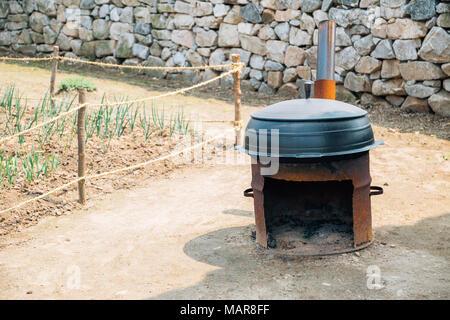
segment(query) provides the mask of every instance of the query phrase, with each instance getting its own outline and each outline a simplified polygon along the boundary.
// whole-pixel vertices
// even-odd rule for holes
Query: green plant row
[[[37,180],[43,176],[49,176],[52,172],[58,168],[60,156],[54,153],[50,155],[51,154],[44,155],[43,151],[37,150],[33,147],[30,152],[23,153],[15,152],[9,157],[0,150],[0,186],[6,185],[11,187],[18,178],[23,175],[24,179],[27,183]]]
[[[52,102],[48,94],[43,97],[32,110],[26,99],[22,99],[19,93],[14,86],[9,86],[0,95],[0,137],[12,135],[28,129],[42,122],[57,116],[61,113],[69,110],[73,106],[76,96],[70,96],[58,101],[57,103]],[[41,128],[38,134],[38,139],[41,146],[51,139],[52,136],[56,134],[61,138],[64,134],[68,123],[66,117]],[[19,136],[19,144],[24,144],[24,136]]]
[[[93,110],[89,110],[86,117],[86,125],[87,139],[96,136],[102,139],[110,139],[116,136],[120,138],[125,132],[132,133],[138,127],[143,128],[145,141],[155,132],[161,133],[167,126],[170,130],[170,135],[176,134],[188,134],[190,123],[185,118],[183,107],[171,115],[169,121],[166,121],[166,115],[164,107],[160,108],[153,104],[151,108],[151,114],[147,115],[146,103],[128,103],[127,99],[115,98],[113,103],[119,103],[113,107],[104,106]],[[38,104],[26,116],[26,112],[29,108],[28,101],[20,98],[19,94],[14,86],[9,86],[0,96],[0,137],[18,133],[40,123],[57,116],[62,112],[67,112],[75,105],[76,95],[70,96],[54,104],[47,93]],[[41,128],[36,136],[41,148],[56,135],[61,139],[67,131],[73,136],[76,124],[77,112],[70,116],[64,117]],[[24,144],[24,136],[19,136],[19,143]],[[102,102],[106,101],[104,96]]]
[[[189,133],[190,121],[185,119],[184,109],[180,106],[176,112],[172,113],[168,121],[166,119],[166,114],[164,106],[160,108],[153,104],[151,108],[151,114],[147,114],[147,109],[145,103],[130,103],[125,99],[114,99],[115,107],[100,107],[87,113],[85,124],[86,134],[87,140],[94,136],[104,139],[119,138],[126,133],[132,135],[137,128],[141,128],[144,133],[144,140],[147,141],[153,133],[157,133],[161,134],[168,127],[171,137],[175,134],[185,135]]]
[[[167,118],[164,106],[160,108],[153,104],[149,113],[144,102],[139,104],[127,102],[127,98],[114,98],[115,107],[104,106],[97,108],[88,109],[85,123],[86,141],[95,137],[103,141],[102,149],[104,153],[108,152],[111,140],[115,137],[119,138],[125,135],[133,135],[136,130],[142,130],[145,142],[154,134],[161,135],[167,127],[171,137],[176,134],[185,135],[190,134],[190,122],[186,120],[184,110],[182,106]],[[77,112],[40,128],[31,136],[19,136],[18,143],[23,147],[19,149],[24,150],[25,139],[29,139],[33,149],[28,152],[19,152],[17,147],[9,157],[4,152],[0,145],[0,186],[5,185],[11,186],[22,173],[28,183],[50,174],[58,167],[58,155],[44,155],[43,151],[52,148],[51,141],[54,137],[66,141],[66,147],[71,146],[76,134]],[[76,103],[77,95],[70,96],[53,103],[47,93],[33,108],[28,103],[28,101],[20,98],[20,93],[13,85],[0,92],[0,137],[15,134],[55,117],[70,110]],[[101,103],[106,102],[104,96]]]

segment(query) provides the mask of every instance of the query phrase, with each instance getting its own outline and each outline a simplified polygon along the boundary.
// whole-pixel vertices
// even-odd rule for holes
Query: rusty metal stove
[[[315,99],[302,99],[286,101],[269,106],[254,113],[246,128],[245,144],[239,149],[252,157],[252,188],[245,191],[244,195],[254,197],[254,204],[257,244],[273,252],[289,255],[324,255],[348,252],[364,248],[372,242],[371,204],[369,196],[382,193],[382,188],[370,186],[369,150],[383,143],[374,139],[372,129],[364,110],[348,104],[334,100],[334,59],[330,59],[334,52],[334,21],[324,21],[319,24],[319,39],[318,80],[314,85]],[[312,87],[307,87],[305,92],[309,92]]]
[[[252,191],[247,190],[246,195],[254,197],[254,206],[256,229],[256,241],[261,247],[274,249],[277,253],[299,255],[324,255],[348,252],[361,249],[369,245],[372,241],[371,205],[370,196],[382,192],[379,188],[370,186],[371,180],[369,168],[369,152],[363,152],[352,156],[328,157],[314,161],[307,159],[293,161],[281,162],[277,173],[273,175],[261,175],[261,168],[265,166],[258,161],[252,165]]]

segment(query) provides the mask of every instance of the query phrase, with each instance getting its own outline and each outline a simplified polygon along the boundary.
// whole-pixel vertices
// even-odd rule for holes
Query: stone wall
[[[337,93],[340,99],[351,101],[358,99],[364,104],[376,101],[410,110],[427,112],[431,110],[450,117],[450,36],[448,32],[450,25],[450,1],[420,0],[411,1],[405,0],[217,0],[204,1],[146,0],[24,0],[10,1],[0,0],[0,48],[3,54],[19,53],[31,56],[51,53],[53,44],[59,45],[62,55],[130,65],[180,66],[230,63],[232,53],[239,53],[246,66],[242,73],[243,84],[263,93],[271,94],[278,90],[287,95],[297,95],[302,79],[314,79],[316,74],[317,26],[321,20],[334,19],[337,25],[336,79],[338,84]],[[152,77],[181,78],[195,81],[206,80],[219,74],[211,69],[203,72],[187,71],[180,74],[155,71],[148,72]],[[230,85],[232,78],[221,81],[225,85]]]

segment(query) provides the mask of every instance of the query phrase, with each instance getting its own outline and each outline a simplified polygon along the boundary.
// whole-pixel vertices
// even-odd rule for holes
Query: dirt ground
[[[120,138],[100,139],[95,135],[86,143],[87,174],[94,174],[128,166],[165,155],[179,145],[182,137],[170,136],[168,127],[163,132],[155,131],[148,140],[144,140],[144,132],[136,121],[136,129],[131,133],[128,128]],[[76,178],[77,168],[77,150],[75,133],[71,131],[73,125],[69,124],[62,139],[56,134],[41,149],[47,154],[57,153],[59,165],[56,171],[49,176],[30,182],[25,181],[24,175],[19,176],[11,188],[5,183],[0,186],[0,210],[15,205],[26,198],[38,196]],[[0,217],[0,236],[15,231],[19,231],[38,222],[43,216],[69,214],[78,206],[76,185],[72,185],[57,193]],[[164,107],[166,118],[184,108],[184,118],[195,121],[190,123],[189,130],[202,131],[197,120],[232,120],[234,112],[233,105],[216,99],[208,99],[179,95],[144,105],[150,118],[153,106],[161,112]],[[18,96],[30,98],[25,117],[30,117],[34,108],[42,102],[34,100],[42,99],[46,93],[46,85],[35,86],[35,82],[46,83],[50,75],[49,70],[26,65],[1,64],[0,66],[0,92],[3,93],[8,85],[14,85]],[[151,176],[163,175],[177,167],[166,160],[140,169],[113,176],[87,181],[88,197],[92,199],[98,195],[120,189],[128,189]],[[127,74],[120,75],[132,83],[130,84],[110,79],[104,80],[97,74],[90,77],[98,87],[97,91],[88,94],[88,102],[99,103],[105,94],[112,102],[115,97],[141,98],[162,93],[158,88],[143,85]],[[16,139],[8,141],[1,147],[5,154],[11,156],[17,151],[25,153],[38,145],[38,135],[34,133],[26,137],[24,145],[19,146]],[[79,75],[71,70],[58,74],[58,80]],[[164,91],[182,87],[180,83],[172,82],[172,89],[165,88]],[[228,125],[219,123],[213,126],[222,131]],[[104,75],[113,78],[118,76],[109,73]],[[31,77],[23,77],[26,73],[34,75]],[[143,81],[149,81],[149,78],[141,77]],[[195,136],[195,143],[201,137]],[[72,114],[67,122],[71,122]]]
[[[190,165],[170,172],[165,175],[136,180],[134,188],[103,193],[90,201],[84,209],[77,209],[66,215],[43,218],[37,225],[0,237],[0,298],[7,299],[178,299],[450,299],[450,210],[448,192],[450,185],[450,143],[448,139],[448,120],[431,115],[413,115],[401,113],[397,110],[380,110],[374,107],[369,110],[376,138],[387,143],[371,152],[371,173],[374,185],[384,186],[385,194],[371,199],[375,241],[372,246],[356,253],[317,258],[290,259],[280,258],[256,248],[250,234],[254,230],[253,201],[242,196],[242,191],[249,187],[251,177],[248,163],[241,162],[225,165],[212,161],[205,164]],[[207,100],[208,108],[201,109],[205,93],[199,92],[185,99],[203,117],[231,116],[233,108],[226,95],[217,94]],[[251,98],[244,108],[245,118],[266,100],[262,97]],[[372,287],[374,269],[380,276],[379,287]],[[209,112],[217,104],[217,109]]]
[[[444,299],[450,298],[450,252],[449,248],[450,202],[448,197],[450,168],[442,154],[450,147],[447,141],[416,134],[401,134],[376,127],[376,136],[385,140],[386,145],[371,152],[373,185],[384,185],[385,195],[374,197],[372,203],[375,243],[370,247],[357,253],[319,258],[297,259],[282,259],[257,249],[250,235],[254,227],[252,200],[242,196],[242,191],[249,186],[250,178],[249,166],[244,164],[223,166],[211,165],[188,167],[174,171],[167,177],[154,177],[135,189],[118,191],[91,202],[87,208],[66,216],[46,218],[34,227],[1,238],[0,261],[0,299],[52,299],[56,298],[107,299],[224,299]],[[382,289],[368,289],[367,270],[379,270]]]

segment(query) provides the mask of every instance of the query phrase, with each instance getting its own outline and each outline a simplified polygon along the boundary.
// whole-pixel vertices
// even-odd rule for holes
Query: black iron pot
[[[370,123],[366,116],[367,112],[355,106],[339,101],[323,99],[299,99],[285,101],[271,105],[252,114],[251,119],[247,126],[244,146],[238,149],[252,156],[260,156],[290,158],[319,158],[355,154],[370,150],[383,143],[382,141],[375,141]],[[278,134],[279,143],[278,148],[272,149],[272,134]]]

